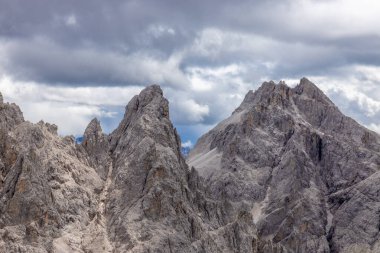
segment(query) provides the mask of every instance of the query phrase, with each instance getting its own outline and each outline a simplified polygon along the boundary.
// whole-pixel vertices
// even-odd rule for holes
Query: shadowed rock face
[[[341,114],[333,104],[316,86],[306,79],[302,79],[299,85],[292,89],[283,84],[265,83],[256,91],[248,93],[241,105],[233,114],[200,139],[188,158],[189,167],[182,156],[180,139],[169,118],[168,103],[158,85],[149,86],[127,104],[124,117],[117,129],[109,135],[104,134],[97,119],[92,120],[85,131],[82,144],[75,144],[74,136],[61,137],[57,135],[57,126],[42,122],[34,124],[24,121],[21,111],[16,105],[3,102],[0,95],[0,252],[243,252],[379,252],[378,233],[380,225],[379,182],[380,147],[379,136]]]
[[[303,78],[295,88],[290,88],[283,83],[276,84],[272,82],[264,83],[257,91],[248,93],[242,103],[229,118],[223,121],[208,133],[201,137],[189,155],[188,163],[206,178],[206,188],[216,199],[225,196],[234,202],[245,202],[249,205],[257,227],[258,238],[268,240],[276,245],[280,245],[290,252],[379,252],[379,207],[380,195],[376,194],[380,189],[378,178],[380,167],[380,139],[377,134],[361,126],[353,120],[343,115],[333,103],[309,80]]]

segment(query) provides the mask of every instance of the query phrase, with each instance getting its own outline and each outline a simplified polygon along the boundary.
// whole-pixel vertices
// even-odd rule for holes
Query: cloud
[[[54,43],[45,38],[32,38],[31,41],[20,41],[6,42],[0,45],[0,54],[7,60],[0,62],[5,72],[13,78],[18,80],[27,81],[32,80],[36,82],[47,83],[54,85],[66,85],[73,86],[84,85],[88,86],[121,85],[139,85],[157,82],[175,86],[186,85],[187,80],[178,69],[178,60],[173,56],[168,59],[160,59],[144,52],[135,52],[125,55],[95,49],[90,47],[83,49],[75,49],[65,48]]]
[[[184,99],[186,100],[177,101],[179,100],[174,100],[173,105],[173,107],[175,107],[174,111],[174,115],[173,119],[174,119],[176,123],[182,124],[191,123],[197,123],[202,122],[209,113],[209,109],[208,105],[203,105],[199,104],[192,99]]]
[[[335,76],[317,76],[311,77],[318,85],[346,115],[350,116],[362,124],[375,131],[379,130],[376,126],[380,125],[380,79],[378,74],[380,70],[380,67],[361,65],[350,66],[342,67],[339,74]]]
[[[373,35],[379,35],[379,24],[377,21],[377,16],[380,9],[380,4],[370,0],[359,1],[349,0],[318,1],[312,0],[291,0],[286,1],[242,1],[237,4],[231,5],[229,9],[225,8],[223,19],[227,22],[231,22],[234,27],[239,27],[245,30],[255,30],[275,38],[292,41],[299,40],[306,40],[311,43],[332,42],[337,39]]]
[[[66,25],[69,26],[74,26],[74,28],[77,24],[77,20],[75,15],[71,14],[72,15],[67,16],[65,20]]]
[[[59,125],[59,133],[63,135],[81,135],[92,118],[96,117],[101,119],[105,131],[110,132],[115,129],[123,114],[125,106],[133,96],[139,93],[142,87],[62,87],[52,86],[29,82],[21,82],[13,80],[7,76],[0,79],[0,90],[4,96],[5,101],[17,103],[21,108],[26,119],[32,122],[37,122],[42,120]]]
[[[380,133],[380,124],[371,123],[368,127],[370,127],[368,128],[378,133]]]
[[[102,117],[106,131],[112,131],[122,116],[125,104],[146,85],[156,83],[161,85],[170,102],[171,117],[181,134],[192,141],[231,113],[239,104],[248,90],[255,89],[265,80],[288,80],[294,85],[300,77],[307,76],[318,84],[344,112],[372,129],[379,125],[380,71],[380,23],[378,19],[380,4],[374,1],[335,0],[327,1],[303,0],[235,1],[219,0],[174,2],[170,0],[158,1],[149,0],[133,1],[74,1],[44,1],[0,0],[0,88],[8,99],[19,103],[24,109],[26,116],[32,120],[38,117],[59,124],[62,133],[80,133],[92,116]],[[57,112],[62,115],[64,106],[68,108],[76,122],[58,122]]]
[[[187,141],[182,143],[181,146],[181,147],[186,148],[192,148],[193,147],[193,143],[189,140]]]

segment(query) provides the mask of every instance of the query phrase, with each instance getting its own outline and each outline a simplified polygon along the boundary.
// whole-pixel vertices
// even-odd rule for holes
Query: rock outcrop
[[[200,230],[201,223],[185,194],[191,195],[187,183],[188,168],[180,153],[180,140],[169,118],[168,101],[162,96],[162,92],[159,86],[153,85],[142,91],[139,96],[135,96],[128,104],[124,118],[117,129],[110,136],[111,149],[113,164],[112,178],[107,206],[108,214],[109,234],[119,252],[125,252],[129,250],[133,252],[169,252],[174,249],[183,248],[190,252],[192,237],[197,236],[191,234],[191,226],[197,226]]]
[[[145,89],[131,100],[126,109],[125,116],[117,129],[109,136],[103,133],[99,121],[95,119],[91,121],[85,131],[82,144],[76,144],[73,136],[61,137],[57,135],[57,126],[42,122],[35,124],[24,121],[20,110],[14,105],[2,104],[1,111],[1,182],[0,195],[2,203],[0,210],[0,252],[230,252],[236,247],[243,249],[250,248],[254,233],[254,228],[250,226],[252,218],[243,208],[233,206],[227,201],[209,199],[196,170],[190,170],[181,154],[181,141],[169,118],[168,102],[164,97],[159,86],[154,85]],[[236,241],[247,242],[241,245]]]
[[[87,152],[87,156],[89,160],[89,165],[95,169],[100,177],[104,180],[106,180],[111,164],[111,161],[109,153],[109,145],[108,136],[103,133],[100,123],[98,119],[94,118],[89,124],[86,129],[83,136],[83,140],[81,144],[82,148]]]
[[[81,162],[73,139],[68,137],[62,138],[56,135],[56,126],[41,122],[34,124],[24,121],[21,113],[18,107],[12,104],[1,104],[1,121],[5,123],[1,127],[2,136],[1,145],[1,174],[0,197],[1,201],[0,212],[0,252],[66,252],[79,250],[83,248],[82,236],[88,224],[96,214],[97,200],[97,193],[102,189],[102,181],[94,169]],[[69,240],[71,247],[66,246]]]
[[[183,252],[252,252],[378,252],[380,248],[379,234],[380,220],[380,137],[344,115],[316,86],[306,79],[302,79],[298,87],[290,88],[283,83],[265,82],[256,92],[250,91],[233,114],[200,139],[186,161],[181,153],[181,141],[169,118],[169,105],[158,85],[149,86],[128,103],[123,119],[115,131],[108,135],[102,132],[99,120],[93,119],[85,130],[82,143],[77,144],[72,136],[61,137],[57,133],[57,126],[42,122],[35,124],[25,121],[18,105],[6,103],[0,98],[0,252],[135,252],[139,253],[158,252],[166,253]]]
[[[334,104],[309,80],[303,78],[295,88],[291,88],[282,83],[265,82],[257,91],[248,93],[242,103],[233,114],[199,139],[188,159],[189,165],[195,167],[206,180],[206,187],[216,199],[225,196],[233,202],[246,202],[250,207],[257,230],[259,239],[270,241],[273,245],[280,245],[290,252],[379,252],[379,231],[380,197],[375,193],[379,190],[378,181],[380,166],[380,139],[377,134],[361,126],[349,117],[344,116]]]

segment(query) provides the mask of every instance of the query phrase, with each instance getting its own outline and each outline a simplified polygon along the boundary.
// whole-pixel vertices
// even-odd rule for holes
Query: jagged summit
[[[163,93],[159,85],[151,85],[142,90],[139,95],[134,96],[131,100],[126,107],[126,112],[125,110],[124,118],[116,131],[120,130],[126,122],[139,113],[140,116],[142,113],[152,115],[150,116],[164,117],[169,118],[168,101],[163,97]]]
[[[254,92],[250,91],[236,112],[199,139],[186,162],[180,152],[181,141],[169,117],[169,105],[160,87],[155,84],[144,89],[128,103],[124,117],[117,129],[109,135],[104,134],[98,119],[92,119],[85,131],[81,145],[55,134],[56,127],[43,123],[33,124],[23,120],[21,110],[14,104],[0,104],[0,252],[80,252],[189,253],[208,252],[212,253],[303,252],[380,252],[379,218],[380,202],[380,137],[344,115],[328,101],[323,93],[307,79],[301,79],[300,84],[291,89],[284,83],[267,82]]]
[[[261,105],[266,106],[271,100],[276,99],[276,100],[281,99],[289,99],[289,92],[291,92],[291,88],[286,85],[284,81],[280,81],[277,85],[273,80],[268,82],[264,82],[256,91],[250,90],[246,95],[243,101],[239,107],[233,112],[235,113],[256,106]]]
[[[186,161],[206,178],[206,187],[218,198],[224,196],[237,202],[244,201],[250,205],[260,240],[271,240],[272,245],[280,245],[286,248],[288,252],[354,252],[362,250],[366,252],[378,252],[380,248],[380,238],[377,232],[370,233],[366,231],[378,231],[378,219],[369,218],[378,216],[380,196],[371,201],[371,207],[364,204],[371,193],[379,190],[378,180],[380,173],[380,137],[344,115],[339,110],[318,87],[306,78],[302,78],[296,87],[290,88],[284,83],[265,82],[255,92],[249,91],[243,102],[233,114],[200,138]],[[274,252],[271,250],[262,248],[262,252]],[[364,221],[366,228],[360,228]]]
[[[93,118],[95,119],[92,119],[86,128],[83,137],[83,143],[85,143],[89,141],[94,138],[97,139],[103,133],[102,130],[100,123],[100,122],[97,118]]]
[[[128,129],[132,129],[132,125],[139,125],[141,132],[145,132],[147,136],[154,136],[157,129],[162,127],[162,125],[167,125],[168,127],[173,128],[169,118],[169,104],[167,99],[163,97],[163,93],[159,85],[151,85],[142,90],[139,95],[133,97],[126,107],[124,116],[118,127],[114,130],[110,136],[111,142],[111,149],[118,153],[118,150],[125,148],[120,146],[120,143],[124,143],[124,139],[129,138],[128,133]],[[163,138],[162,141],[167,141],[167,138]],[[179,150],[181,148],[177,147],[175,148]],[[179,137],[174,137],[179,140]]]
[[[96,118],[93,118],[87,126],[85,131],[85,133],[87,129],[88,131],[92,129],[101,129],[100,121],[95,117]]]
[[[4,103],[3,97],[1,93],[0,94],[0,128],[2,127],[7,129],[11,129],[20,124],[24,122],[24,119],[23,114],[20,109],[16,104],[12,103],[12,104],[8,103]]]
[[[124,118],[117,129],[109,136],[103,133],[99,121],[94,118],[85,130],[83,142],[79,145],[57,135],[52,135],[43,122],[35,125],[20,118],[15,105],[3,104],[0,113],[0,198],[2,202],[0,206],[0,252],[146,252],[158,252],[164,248],[187,248],[186,252],[199,252],[201,246],[191,245],[192,237],[188,231],[199,231],[203,225],[198,215],[204,216],[205,211],[192,209],[193,194],[189,189],[185,198],[181,191],[189,188],[188,182],[189,178],[187,166],[180,153],[180,139],[169,119],[168,104],[159,86],[155,85],[146,88],[128,104]]]
[[[163,93],[161,87],[158,85],[152,85],[145,88],[141,91],[139,95],[137,95],[128,103],[127,108],[134,109],[138,109],[137,107],[143,108],[150,104],[152,104],[156,105],[163,99]]]
[[[335,106],[331,100],[324,94],[322,90],[321,90],[313,83],[306,78],[305,77],[301,79],[299,84],[294,88],[293,89],[294,92],[299,95],[304,95],[319,102],[325,103],[332,106]]]
[[[148,102],[154,98],[156,96],[163,97],[163,92],[160,86],[155,84],[148,86],[141,91],[139,95],[139,96],[141,100],[146,100],[146,102]]]
[[[296,91],[298,88],[301,89],[301,94],[305,89],[306,93],[311,93],[311,90],[314,94],[314,92],[323,93],[315,84],[305,77],[302,77],[298,85],[295,88]]]
[[[290,98],[296,96],[303,96],[317,101],[318,102],[323,103],[327,105],[334,106],[334,105],[328,97],[313,83],[304,77],[296,87],[292,88],[288,86],[283,80],[276,84],[274,81],[265,82],[255,91],[251,90],[247,93],[242,103],[234,112],[239,112],[245,109],[248,109],[254,106],[265,106],[265,107],[273,105],[289,106],[291,104],[288,103]]]

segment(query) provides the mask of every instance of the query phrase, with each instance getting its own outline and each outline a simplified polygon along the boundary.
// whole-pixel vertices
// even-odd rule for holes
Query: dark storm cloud
[[[5,47],[5,53],[8,57],[9,61],[4,64],[5,70],[19,80],[30,81],[30,80],[54,85],[87,86],[97,86],[130,85],[152,83],[156,81],[170,84],[178,82],[183,85],[183,80],[177,76],[175,66],[171,66],[168,59],[163,60],[153,56],[147,52],[139,51],[125,55],[111,51],[104,51],[96,50],[90,46],[79,49],[72,49],[63,47],[43,38],[38,38],[27,41],[19,41],[11,43]],[[165,70],[172,70],[167,74]]]
[[[379,64],[379,55],[372,52],[379,47],[380,41],[379,36],[372,34],[344,34],[336,36],[327,32],[322,21],[309,28],[298,11],[306,11],[308,6],[297,1],[134,1],[48,1],[44,0],[24,1],[20,0],[4,1],[0,2],[0,32],[2,40],[13,44],[6,52],[7,62],[5,66],[8,74],[20,79],[64,85],[133,85],[151,82],[151,78],[136,77],[133,73],[139,74],[145,70],[128,67],[134,65],[144,67],[139,58],[162,62],[167,61],[173,54],[188,49],[201,36],[204,29],[213,28],[228,33],[260,36],[268,39],[266,47],[258,46],[261,51],[243,47],[232,50],[222,50],[229,47],[226,43],[236,43],[236,41],[222,41],[223,48],[213,57],[195,52],[185,55],[180,60],[180,66],[203,64],[210,66],[220,66],[235,62],[249,62],[261,59],[278,63],[274,70],[268,73],[274,74],[273,78],[288,76],[313,75],[341,65],[354,63]],[[156,81],[170,82],[164,78]]]

